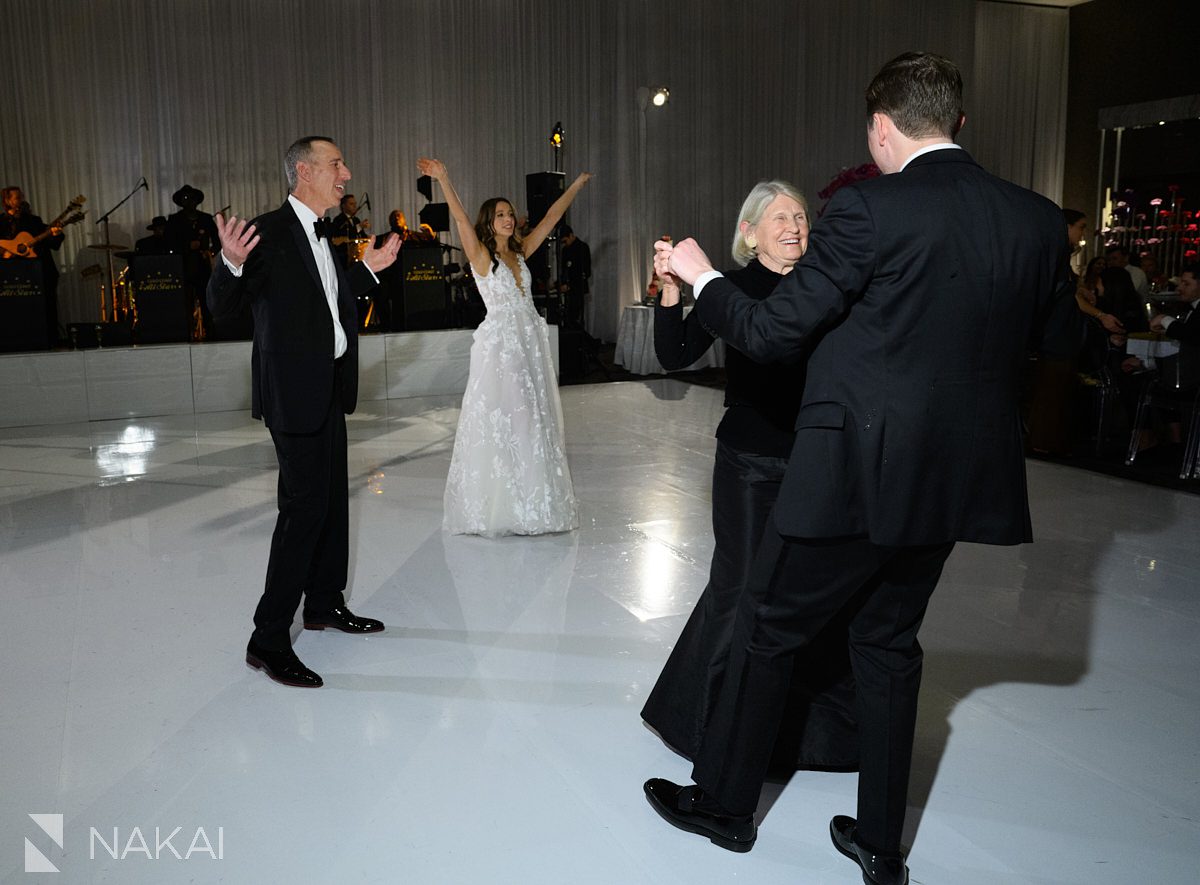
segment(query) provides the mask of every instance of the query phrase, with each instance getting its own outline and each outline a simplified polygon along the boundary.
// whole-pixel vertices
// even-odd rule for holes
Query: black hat
[[[152,231],[160,227],[166,227],[167,223],[167,219],[163,216],[155,216],[146,228],[147,231]]]
[[[203,202],[204,198],[204,193],[198,189],[194,188],[187,184],[185,184],[173,194],[172,199],[175,204],[183,208],[195,208]]]

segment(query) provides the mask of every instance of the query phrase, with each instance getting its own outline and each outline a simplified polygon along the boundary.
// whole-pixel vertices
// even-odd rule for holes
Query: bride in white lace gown
[[[510,202],[496,197],[485,202],[472,226],[440,160],[418,160],[419,171],[440,181],[488,314],[474,334],[467,387],[464,394],[444,499],[443,529],[456,534],[501,535],[531,535],[568,531],[578,527],[578,512],[565,452],[562,411],[546,323],[536,312],[530,293],[531,278],[523,256],[539,248],[590,176],[581,174],[525,239],[516,234],[516,214]]]

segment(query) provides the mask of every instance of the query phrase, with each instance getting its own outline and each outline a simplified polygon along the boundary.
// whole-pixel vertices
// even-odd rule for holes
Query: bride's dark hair
[[[493,226],[497,206],[502,203],[509,205],[515,215],[515,208],[509,200],[499,197],[487,199],[480,208],[474,227],[477,238],[487,249],[492,260],[492,269],[498,267],[499,260],[496,254],[496,239]],[[511,250],[519,255],[523,255],[523,244],[519,231],[514,228],[514,232],[509,238],[508,245]]]

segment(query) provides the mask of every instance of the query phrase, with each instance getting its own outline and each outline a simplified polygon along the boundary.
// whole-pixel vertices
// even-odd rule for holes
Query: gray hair
[[[742,222],[746,222],[752,226],[758,224],[767,206],[778,196],[785,195],[799,202],[807,215],[809,210],[807,202],[801,192],[791,184],[782,180],[765,180],[757,183],[748,194],[739,212],[733,236],[731,253],[734,261],[740,266],[745,266],[756,256],[756,251],[747,244],[741,229]]]
[[[298,182],[297,165],[302,162],[307,163],[312,162],[313,146],[314,142],[326,142],[334,145],[333,139],[322,136],[307,136],[294,142],[286,151],[284,161],[284,169],[289,192],[295,192]]]

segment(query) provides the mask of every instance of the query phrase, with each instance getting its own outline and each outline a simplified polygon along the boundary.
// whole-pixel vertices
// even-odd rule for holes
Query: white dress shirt
[[[333,264],[334,259],[329,242],[317,238],[314,226],[318,216],[307,206],[289,193],[288,201],[296,214],[307,237],[322,283],[323,290],[330,310],[334,334],[334,359],[339,358],[346,353],[348,346],[345,332],[340,322],[338,308],[338,287],[336,271]],[[235,277],[241,277],[244,267],[233,265],[226,257],[222,250],[221,257],[226,266]]]
[[[327,239],[318,239],[313,225],[319,218],[311,209],[293,195],[289,194],[288,200],[296,214],[307,237],[320,275],[325,295],[330,309],[334,334],[334,355],[335,359],[344,355],[347,349],[347,339],[339,319],[338,304],[338,285],[332,249]]]

